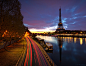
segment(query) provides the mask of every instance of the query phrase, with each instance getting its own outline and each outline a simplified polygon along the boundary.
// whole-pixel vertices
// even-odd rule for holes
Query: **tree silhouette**
[[[0,0],[0,14],[1,12],[0,17],[0,38],[6,30],[9,32],[9,36],[13,37],[12,36],[18,37],[23,35],[22,34],[25,32],[25,26],[23,24],[23,17],[20,10],[21,9],[21,5],[19,1],[17,0]]]

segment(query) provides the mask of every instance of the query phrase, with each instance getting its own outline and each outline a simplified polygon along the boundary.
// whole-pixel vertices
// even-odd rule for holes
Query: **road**
[[[27,38],[26,36],[27,46],[27,51],[25,60],[24,65],[25,66],[48,66],[48,64],[42,53],[40,49],[37,45],[36,42],[35,42],[28,36]]]

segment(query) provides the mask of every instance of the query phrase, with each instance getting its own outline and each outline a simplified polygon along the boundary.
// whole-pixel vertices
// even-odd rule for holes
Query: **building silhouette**
[[[57,27],[56,32],[62,31],[66,30],[63,28],[63,25],[61,19],[61,7],[59,10],[59,18],[58,29]]]

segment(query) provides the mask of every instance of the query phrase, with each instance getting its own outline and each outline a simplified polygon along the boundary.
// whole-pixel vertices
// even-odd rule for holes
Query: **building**
[[[59,10],[59,21],[57,29],[56,29],[55,33],[60,34],[86,34],[86,29],[85,31],[81,30],[65,30],[63,27],[63,25],[61,19],[61,7]]]
[[[61,7],[59,10],[59,18],[58,29],[57,27],[56,32],[62,31],[66,30],[63,28],[63,25],[61,19]]]

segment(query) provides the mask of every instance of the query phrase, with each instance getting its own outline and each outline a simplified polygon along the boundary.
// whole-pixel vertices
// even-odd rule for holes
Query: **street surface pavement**
[[[53,61],[52,61],[48,55],[41,46],[42,45],[40,45],[31,38],[32,37],[27,36],[26,38],[27,44],[27,51],[25,60],[24,65],[25,66],[56,66]]]

